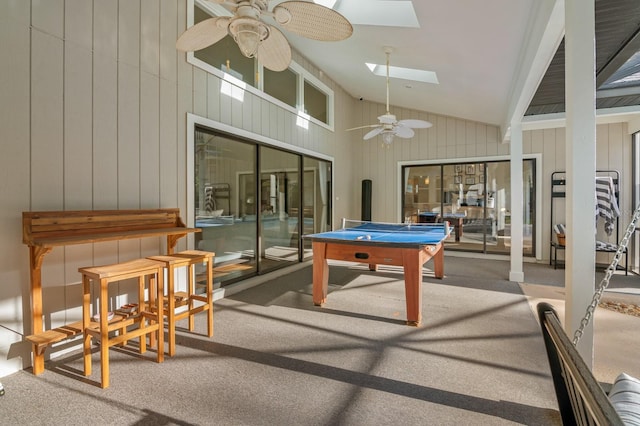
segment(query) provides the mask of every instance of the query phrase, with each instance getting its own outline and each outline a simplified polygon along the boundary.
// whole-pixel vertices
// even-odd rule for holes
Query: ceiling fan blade
[[[357,127],[351,128],[344,130],[347,131],[357,130],[359,129],[375,127],[379,126],[379,124],[372,124],[370,125],[359,126]]]
[[[290,45],[282,32],[273,26],[269,26],[269,35],[265,40],[261,42],[258,48],[258,58],[260,63],[265,67],[273,71],[278,72],[282,71],[288,68],[292,57]]]
[[[382,132],[383,131],[383,127],[380,126],[372,130],[366,134],[365,135],[363,138],[363,140],[368,140],[376,136]]]
[[[403,126],[396,126],[394,130],[394,134],[399,137],[402,138],[409,138],[414,137],[415,133],[411,128]]]
[[[287,1],[277,5],[273,10],[275,20],[284,28],[303,37],[315,40],[324,41],[338,41],[343,40],[351,36],[353,32],[353,28],[350,22],[339,13],[329,8],[315,3],[303,1]]]
[[[227,35],[227,30],[229,19],[228,17],[216,17],[202,21],[186,30],[178,39],[176,43],[176,49],[184,52],[200,50],[213,44],[219,41]]]
[[[397,124],[410,128],[427,128],[432,127],[432,123],[423,120],[413,119],[407,119],[405,120],[400,120]]]

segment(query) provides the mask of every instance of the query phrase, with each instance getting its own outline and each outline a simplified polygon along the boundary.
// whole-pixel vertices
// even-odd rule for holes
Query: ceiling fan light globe
[[[260,41],[260,37],[258,33],[250,26],[243,25],[239,26],[238,30],[234,38],[240,49],[242,54],[248,58],[253,58],[257,52]]]
[[[393,141],[394,137],[394,133],[392,132],[386,131],[382,133],[382,135],[383,143],[386,145],[390,145]]]
[[[269,31],[267,27],[260,21],[256,19],[248,17],[240,17],[231,20],[229,24],[229,32],[236,43],[237,43],[242,54],[248,58],[253,58],[257,54],[260,43],[269,36]]]

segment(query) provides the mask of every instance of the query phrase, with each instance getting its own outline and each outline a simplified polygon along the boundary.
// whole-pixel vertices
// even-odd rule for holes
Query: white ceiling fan
[[[380,134],[382,135],[384,144],[388,145],[392,143],[394,136],[402,138],[410,138],[415,135],[414,128],[428,128],[432,126],[432,123],[423,120],[415,119],[406,119],[398,121],[395,115],[390,113],[389,108],[389,57],[393,49],[385,46],[384,50],[386,54],[386,113],[378,117],[379,123],[375,124],[356,127],[346,130],[348,131],[366,128],[374,128],[363,136],[363,140],[368,140]]]
[[[233,16],[224,16],[207,19],[189,28],[177,39],[176,48],[182,51],[194,51],[202,49],[218,42],[228,34],[236,41],[243,55],[249,58],[257,56],[264,67],[274,71],[283,71],[289,66],[291,59],[291,51],[288,41],[279,29],[263,21],[262,16],[268,16],[283,28],[305,38],[322,41],[341,41],[351,36],[353,28],[349,21],[339,13],[327,7],[309,1],[288,1],[278,4],[269,12],[269,0],[209,0],[220,4],[233,13]]]

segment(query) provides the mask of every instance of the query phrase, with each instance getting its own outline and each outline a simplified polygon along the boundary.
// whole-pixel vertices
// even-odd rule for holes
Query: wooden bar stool
[[[207,337],[213,337],[213,261],[214,253],[205,251],[193,250],[189,250],[169,255],[150,256],[149,259],[163,263],[167,271],[167,298],[163,312],[167,318],[168,338],[168,355],[172,357],[175,353],[175,322],[188,316],[189,322],[189,331],[193,332],[195,327],[194,320],[194,315],[201,312],[207,312]],[[197,295],[195,289],[195,268],[196,264],[204,264],[206,271],[205,295]],[[180,267],[188,267],[188,279],[187,292],[175,292],[175,270]],[[176,313],[176,309],[185,306],[189,307],[183,311]],[[196,301],[203,304],[195,304]]]
[[[115,345],[122,344],[133,338],[139,337],[139,353],[146,353],[146,334],[153,336],[157,333],[158,345],[156,360],[159,364],[164,359],[163,344],[164,335],[163,319],[161,308],[164,296],[163,284],[164,264],[150,259],[139,259],[111,265],[78,268],[82,275],[83,291],[83,314],[82,327],[84,334],[83,347],[85,376],[91,375],[92,366],[91,361],[91,339],[95,338],[100,344],[101,380],[101,388],[109,387],[109,347]],[[108,290],[109,284],[132,278],[138,278],[138,295],[139,311],[128,314],[119,312],[108,319]],[[99,283],[100,289],[98,314],[99,320],[91,322],[91,298],[90,289],[92,280]],[[150,294],[156,291],[149,303],[145,302],[145,281]],[[109,332],[118,331],[117,335],[109,338]],[[139,326],[128,331],[127,327],[135,324]]]

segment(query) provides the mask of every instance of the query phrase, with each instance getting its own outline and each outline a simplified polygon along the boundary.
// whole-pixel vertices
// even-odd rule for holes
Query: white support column
[[[510,126],[511,132],[510,150],[511,200],[510,232],[511,236],[510,259],[510,266],[509,281],[524,282],[523,261],[523,205],[524,201],[523,192],[523,158],[522,135],[522,126],[520,121],[513,121]]]
[[[566,91],[565,95],[567,124],[566,128],[567,188],[567,240],[565,277],[566,295],[565,327],[571,338],[578,327],[592,299],[595,288],[595,176],[596,164],[595,85],[595,9],[594,0],[565,0],[565,69]],[[588,365],[592,367],[593,357],[593,319],[579,342],[578,349]]]

